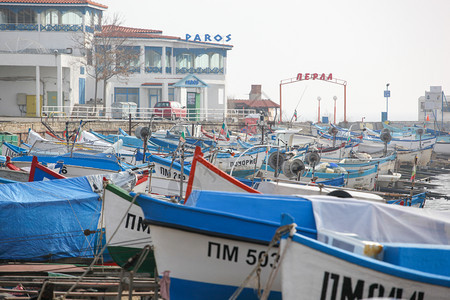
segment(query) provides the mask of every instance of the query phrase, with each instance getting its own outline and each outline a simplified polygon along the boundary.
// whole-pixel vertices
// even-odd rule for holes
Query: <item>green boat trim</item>
[[[128,262],[130,258],[140,253],[141,253],[142,249],[138,248],[125,247],[119,246],[108,246],[108,250],[115,263],[123,268]],[[140,267],[137,272],[140,273],[149,273],[152,278],[154,276],[156,267],[156,263],[153,250],[150,251]],[[135,268],[132,264],[131,266],[127,267],[126,270],[131,271]]]
[[[126,190],[120,187],[113,184],[108,184],[106,187],[106,189],[112,192],[118,196],[130,202],[132,202],[133,198]],[[134,204],[138,206],[140,206],[139,205],[136,201]]]
[[[141,253],[142,249],[138,248],[119,246],[108,245],[107,248],[109,254],[114,262],[118,265],[123,268],[128,265],[129,259]],[[136,272],[143,273],[149,273],[151,277],[155,275],[156,263],[153,250],[151,249],[140,267]],[[123,199],[127,201],[132,202],[133,198],[127,191],[113,184],[108,184],[106,187],[107,190],[113,193]],[[134,269],[134,265],[127,267],[126,270],[130,271]],[[133,204],[138,206],[140,205],[136,202]]]

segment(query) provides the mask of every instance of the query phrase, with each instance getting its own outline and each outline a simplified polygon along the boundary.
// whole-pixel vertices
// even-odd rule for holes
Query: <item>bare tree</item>
[[[97,106],[98,82],[103,81],[103,103],[106,104],[106,89],[108,81],[115,76],[119,80],[125,80],[139,68],[140,47],[133,46],[125,27],[120,26],[121,22],[117,14],[108,19],[101,19],[99,25],[93,25],[91,32],[85,31],[83,35],[75,38],[76,45],[83,49],[86,56],[85,64],[87,74],[95,79],[94,102],[95,109]]]

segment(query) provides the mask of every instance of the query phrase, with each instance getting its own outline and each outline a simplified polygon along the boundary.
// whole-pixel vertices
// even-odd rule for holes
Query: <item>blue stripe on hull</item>
[[[236,291],[238,287],[193,281],[186,280],[175,278],[170,278],[170,298],[174,300],[182,299],[199,300],[212,300],[229,299],[232,294]],[[260,298],[257,295],[257,291],[250,288],[244,288],[237,299],[247,299],[256,300]],[[268,299],[275,300],[281,300],[282,298],[281,292],[276,292],[272,291],[270,294]]]

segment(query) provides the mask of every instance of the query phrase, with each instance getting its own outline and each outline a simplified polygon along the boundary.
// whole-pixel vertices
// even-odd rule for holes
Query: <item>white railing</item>
[[[147,108],[131,108],[127,107],[123,108],[116,107],[90,106],[65,106],[61,107],[53,106],[42,106],[42,117],[54,119],[95,119],[118,120],[128,120],[130,117],[134,120],[149,120],[152,118],[158,120],[178,120],[178,119],[190,121],[222,121],[225,119],[236,122],[243,121],[247,115],[256,113],[256,109],[199,109]]]

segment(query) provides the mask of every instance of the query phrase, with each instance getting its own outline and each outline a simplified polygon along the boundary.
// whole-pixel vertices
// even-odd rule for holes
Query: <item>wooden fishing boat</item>
[[[282,206],[287,209],[287,203],[273,202],[275,196],[257,195],[257,199],[251,194],[227,193],[196,191],[189,197],[187,206],[180,205],[154,199],[145,195],[139,195],[137,199],[144,212],[146,220],[150,225],[152,239],[155,245],[154,252],[160,278],[164,271],[170,271],[170,295],[175,299],[182,299],[186,292],[194,299],[211,299],[212,295],[217,299],[228,299],[244,280],[263,255],[279,223],[279,211]],[[315,230],[312,215],[304,211],[303,206],[309,204],[302,201],[292,201],[290,210],[302,220],[299,224],[299,228],[304,226],[305,233],[314,235]],[[272,250],[263,266],[260,279],[266,281],[270,271],[270,267],[276,260],[276,251]],[[248,227],[250,219],[255,218],[262,215],[267,217],[263,225],[257,228]],[[281,283],[276,280],[270,299],[281,299]],[[243,294],[246,299],[257,299],[257,295],[253,290],[251,285],[246,285]],[[248,216],[240,216],[236,211],[240,211]],[[183,245],[183,252],[175,245]],[[266,201],[272,201],[268,208]],[[193,207],[190,202],[195,203]]]
[[[417,157],[417,165],[420,166],[426,166],[430,163],[433,150],[433,146],[429,146],[424,148],[411,149],[397,148],[397,164],[400,165],[413,165],[415,161],[415,157]]]
[[[153,276],[156,267],[152,249],[148,249],[147,253],[142,253],[148,245],[149,248],[153,246],[150,234],[150,229],[148,225],[143,223],[144,215],[138,203],[133,202],[133,197],[130,196],[128,192],[112,184],[108,184],[105,189],[103,215],[102,216],[105,229],[105,234],[107,249],[109,254],[115,263],[130,270],[133,270],[137,262],[131,263],[128,261],[133,257],[141,255],[143,260],[140,267],[135,271],[149,273]]]
[[[450,275],[448,271],[450,267],[448,239],[450,235],[443,229],[449,225],[448,214],[432,214],[413,208],[407,210],[394,206],[382,206],[371,203],[367,208],[349,200],[342,203],[325,199],[313,203],[317,226],[317,239],[307,237],[299,232],[281,241],[281,275],[283,299],[298,299],[298,294],[307,299],[333,299],[337,297],[359,299],[377,298],[412,299],[445,299],[450,291]],[[346,221],[338,225],[334,220],[343,220],[336,215],[347,210],[353,212],[344,214]],[[284,224],[292,222],[292,218],[286,217]],[[361,214],[366,216],[361,221]],[[343,204],[348,206],[343,210]],[[357,225],[363,230],[356,229]],[[416,232],[419,227],[421,232]]]
[[[138,195],[137,200],[144,212],[146,221],[150,226],[151,234],[155,247],[154,252],[160,278],[166,270],[170,272],[170,294],[175,298],[182,297],[188,290],[191,297],[198,299],[207,299],[213,295],[221,299],[227,299],[237,291],[241,291],[240,296],[251,299],[257,299],[258,287],[265,291],[271,291],[269,299],[281,299],[280,289],[284,290],[284,278],[276,277],[269,281],[271,268],[276,267],[278,251],[269,245],[275,245],[273,237],[277,230],[274,226],[280,223],[281,212],[295,215],[296,230],[313,241],[320,241],[327,237],[336,239],[336,244],[343,248],[340,252],[351,252],[346,247],[346,240],[339,236],[357,235],[368,241],[379,241],[387,249],[389,243],[409,243],[414,241],[436,254],[433,260],[437,261],[450,250],[447,244],[449,236],[445,229],[449,224],[449,218],[438,213],[431,213],[411,207],[403,207],[358,200],[351,200],[326,196],[302,197],[233,193],[206,191],[195,191],[190,196],[185,206],[155,199],[144,195]],[[286,257],[281,261],[308,277],[310,254],[306,259],[300,256],[294,261]],[[319,267],[321,276],[301,287],[311,286],[313,291],[320,290],[323,283],[324,269],[328,268],[327,260],[313,260],[322,262]],[[409,292],[414,285],[395,280],[385,287],[397,287]],[[307,292],[296,290],[289,295],[295,295],[296,299]],[[441,276],[447,269],[443,266],[434,278]],[[367,248],[375,256],[379,247]],[[447,272],[445,292],[449,291],[449,278]],[[324,207],[323,202],[334,204],[331,209]],[[392,214],[396,220],[401,219],[401,223],[392,224]],[[416,277],[413,281],[421,286],[421,278]],[[340,275],[343,269],[328,271]],[[181,252],[176,246],[181,244],[185,246]],[[402,246],[391,244],[398,250],[402,250]],[[416,261],[417,255],[412,255],[411,263]],[[300,285],[298,280],[289,280],[294,284]],[[388,241],[393,233],[397,239]],[[321,298],[315,294],[307,299]],[[378,283],[365,278],[365,282]],[[370,234],[362,235],[368,228]],[[303,259],[300,269],[298,259]],[[356,276],[352,286],[358,283]],[[380,264],[395,263],[385,261]],[[437,280],[433,283],[438,285],[441,283]],[[426,294],[432,291],[427,287]],[[335,217],[342,213],[343,217]],[[372,214],[381,215],[376,218]],[[367,218],[360,217],[367,214]],[[266,282],[273,282],[270,286]]]

